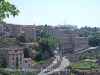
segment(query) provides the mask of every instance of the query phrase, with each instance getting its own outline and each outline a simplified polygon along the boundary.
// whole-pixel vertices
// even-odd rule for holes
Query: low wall
[[[54,56],[53,58],[49,60],[45,63],[41,65],[39,64],[34,65],[31,67],[37,71],[34,72],[38,72],[37,73],[44,69],[49,65],[52,63],[55,58]]]
[[[68,59],[72,62],[78,62],[79,60],[79,56],[75,55],[77,56],[66,56],[67,60]]]
[[[16,42],[5,42],[1,44],[4,46],[2,47],[6,47],[7,45],[7,47],[11,46],[15,46],[19,44]]]
[[[60,55],[60,60],[61,58],[60,62],[59,60],[58,63],[53,66],[52,69],[54,69],[58,68],[61,64],[62,58]]]
[[[79,75],[100,75],[100,72],[91,72],[93,71],[87,72],[80,72],[74,69],[71,69],[71,73],[73,73]]]
[[[66,71],[60,71],[58,72],[59,71],[55,72],[52,74],[48,74],[51,75],[70,75],[70,73]]]

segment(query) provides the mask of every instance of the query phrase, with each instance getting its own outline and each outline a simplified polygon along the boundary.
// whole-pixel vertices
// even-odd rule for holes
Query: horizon
[[[99,6],[100,2],[99,0],[83,0],[85,1],[81,0],[50,0],[52,1],[48,0],[41,0],[43,1],[38,0],[34,0],[26,1],[22,0],[18,2],[19,1],[5,0],[8,1],[13,4],[16,5],[16,6],[19,10],[20,11],[19,16],[17,16],[14,18],[10,16],[10,18],[7,18],[3,20],[5,22],[14,24],[29,25],[34,25],[34,23],[37,25],[45,25],[45,24],[49,25],[56,26],[60,24],[63,25],[61,24],[67,23],[65,24],[77,25],[78,28],[87,26],[87,27],[91,26],[89,27],[99,27],[100,23],[99,21],[100,17],[100,9],[99,11],[100,5]],[[66,23],[65,21],[66,19]]]

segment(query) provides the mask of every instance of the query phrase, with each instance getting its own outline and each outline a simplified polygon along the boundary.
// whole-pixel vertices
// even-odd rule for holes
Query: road
[[[55,52],[56,56],[55,54],[56,57],[52,64],[47,67],[47,68],[43,70],[39,73],[37,74],[40,75],[46,75],[54,73],[53,72],[62,70],[69,65],[68,58],[67,60],[64,56],[61,62],[61,64],[57,69],[53,70],[49,69],[57,63],[57,59],[59,62],[60,58],[60,57],[58,53],[57,52],[56,50]],[[76,54],[81,53],[85,51],[98,48],[99,47],[90,47],[86,49],[84,49],[84,50],[77,53],[74,54]]]
[[[43,70],[39,73],[37,74],[40,75],[46,75],[48,74],[44,72],[47,71],[51,71],[51,69],[50,68],[54,66],[59,60],[60,62],[61,57],[60,59],[60,56],[56,50],[55,52],[55,58],[56,56],[55,60],[50,64],[52,65],[47,66],[47,68]]]
[[[65,66],[66,68],[69,64],[68,59],[67,60],[64,56],[61,62],[61,65],[56,69],[54,70],[48,69],[48,72],[45,73],[45,71],[40,72],[38,75],[46,75],[51,74],[56,71],[59,71],[65,69]]]
[[[61,62],[61,65],[56,69],[52,71],[47,73],[48,74],[52,74],[53,72],[62,70],[66,68],[69,64],[68,58],[67,60],[64,56]]]
[[[89,50],[98,48],[99,46],[95,47],[90,47],[81,51],[80,51],[76,53],[73,54],[78,54]],[[72,55],[74,55],[70,53],[70,54],[63,55],[66,57],[67,56]]]
[[[88,48],[83,50],[77,53],[74,54],[76,54],[81,53],[85,51],[98,48],[99,47],[90,47]]]

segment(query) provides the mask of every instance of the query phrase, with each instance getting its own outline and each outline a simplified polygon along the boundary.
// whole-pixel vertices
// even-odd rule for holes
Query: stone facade
[[[53,36],[57,36],[59,39],[60,40],[59,47],[61,54],[64,55],[68,53],[74,53],[82,50],[86,48],[88,48],[88,38],[86,37],[78,37],[80,36],[73,31],[75,30],[67,29],[61,29],[57,27],[47,26],[45,28],[44,26],[44,31],[49,34]]]
[[[100,55],[98,55],[98,65],[100,65]]]
[[[24,54],[22,50],[12,50],[14,51],[10,50],[8,51],[6,51],[6,56],[5,61],[6,59],[6,65],[11,69],[30,69],[32,65],[32,59],[30,58],[24,58]]]

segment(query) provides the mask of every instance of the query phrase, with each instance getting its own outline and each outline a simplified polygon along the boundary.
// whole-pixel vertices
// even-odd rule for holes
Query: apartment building
[[[1,22],[0,25],[0,36],[4,35],[8,37],[13,37],[14,38],[21,34],[27,36],[32,42],[34,40],[41,35],[41,30],[42,30],[40,26],[30,25],[26,25],[14,24],[10,24],[3,22]]]
[[[6,26],[9,26],[9,33],[8,31],[9,37],[13,37],[14,38],[18,36],[19,35],[20,35],[21,28],[22,26],[18,24],[6,24]]]
[[[21,31],[22,33],[22,30],[25,36],[26,36],[32,41],[36,39],[36,27],[31,25],[23,25]]]
[[[2,35],[6,35],[7,31],[7,28],[9,27],[7,27],[5,22],[1,22],[0,25],[0,38]]]
[[[6,51],[6,62],[7,66],[11,69],[30,69],[32,65],[32,59],[30,58],[24,58],[24,54],[22,50],[13,50],[9,51]]]
[[[68,53],[74,53],[82,50],[88,47],[88,38],[86,37],[79,37],[79,35],[75,33],[73,29],[61,29],[58,27],[57,27],[48,26],[44,28],[44,31],[49,34],[53,36],[57,36],[59,39],[60,40],[59,47],[61,54],[64,55]]]

